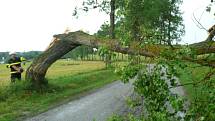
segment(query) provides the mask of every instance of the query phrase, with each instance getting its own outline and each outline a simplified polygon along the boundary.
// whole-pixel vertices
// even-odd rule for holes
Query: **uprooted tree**
[[[49,45],[48,49],[43,52],[40,56],[35,59],[29,67],[26,72],[26,80],[30,81],[32,85],[36,88],[39,88],[47,84],[47,80],[45,78],[46,73],[49,67],[57,60],[70,51],[79,46],[84,45],[97,48],[103,46],[107,47],[109,50],[121,53],[135,55],[140,55],[154,58],[160,56],[162,52],[166,50],[170,50],[173,52],[183,47],[175,44],[174,48],[173,48],[169,46],[161,45],[152,45],[144,44],[146,45],[140,47],[135,45],[139,45],[136,42],[130,45],[130,47],[126,47],[121,45],[118,40],[111,39],[107,41],[102,40],[90,35],[80,31],[76,31],[78,32],[71,32],[67,34],[63,34],[55,35],[54,37],[54,41]],[[189,45],[189,46],[196,55],[206,54],[211,53],[215,53],[215,42],[207,39],[207,41],[204,41],[197,43]],[[204,60],[197,59],[193,59],[187,56],[186,56],[182,58],[181,59],[198,63],[203,65],[215,67],[215,62]],[[209,35],[210,36],[214,36],[214,32],[215,30],[212,30]]]

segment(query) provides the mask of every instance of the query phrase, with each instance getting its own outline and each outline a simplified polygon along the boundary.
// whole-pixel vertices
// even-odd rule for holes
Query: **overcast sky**
[[[87,14],[85,14],[76,19],[72,15],[75,6],[80,5],[82,0],[0,0],[0,51],[23,51],[40,50],[44,50],[48,45],[52,39],[52,35],[63,33],[68,26],[72,31],[81,30],[90,32],[91,34],[97,31],[103,23],[109,19],[109,16],[105,14],[94,10]],[[186,33],[184,37],[182,43],[192,43],[204,40],[207,36],[207,32],[196,27],[192,20],[193,12],[198,19],[209,3],[210,0],[184,0],[184,3],[181,8],[184,13],[183,17],[186,28]],[[214,24],[214,20],[213,15],[205,12],[201,18],[201,22],[203,26],[207,28]]]

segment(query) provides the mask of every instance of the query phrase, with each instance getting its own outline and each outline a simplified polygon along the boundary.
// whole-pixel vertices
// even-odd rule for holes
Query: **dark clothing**
[[[21,73],[11,73],[11,82],[15,82],[17,80],[21,80]]]
[[[24,59],[23,57],[16,57],[14,58],[10,58],[8,61],[7,67],[10,68],[11,72],[11,82],[15,82],[17,80],[21,80],[21,72],[19,72],[11,66],[16,66],[17,68],[21,68],[21,62],[25,60]]]
[[[20,66],[21,68],[21,62],[22,62],[20,57],[15,57],[15,59],[10,58],[8,61],[9,66],[11,70],[11,72],[15,72],[14,73],[18,71],[16,70],[11,66],[15,66],[19,68]]]

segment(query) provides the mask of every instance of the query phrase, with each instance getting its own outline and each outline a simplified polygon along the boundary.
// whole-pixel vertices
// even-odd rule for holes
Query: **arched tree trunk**
[[[79,31],[75,32],[71,32],[67,34],[63,34],[55,35],[54,38],[55,38],[47,50],[44,51],[40,56],[35,59],[27,70],[26,73],[26,80],[28,80],[32,83],[34,87],[39,88],[42,86],[47,84],[47,81],[45,80],[45,76],[48,69],[55,61],[73,49],[81,45],[84,45],[97,48],[100,46],[104,46],[111,50],[112,51],[119,52],[125,54],[136,55],[138,54],[149,57],[154,57],[159,56],[162,51],[170,47],[167,46],[155,45],[144,46],[146,47],[141,48],[134,46],[128,47],[124,47],[120,45],[118,41],[112,39],[103,41],[96,38],[95,37]],[[190,45],[192,49],[196,51],[196,54],[198,54],[215,53],[215,42],[211,41],[206,41],[198,43],[197,43]],[[185,60],[188,60],[193,62],[196,60],[190,60],[189,58],[185,58]],[[215,62],[211,64],[209,65],[215,67]],[[181,49],[177,45],[176,49]],[[137,45],[135,42],[133,45]],[[201,62],[197,61],[195,61],[199,63]]]
[[[48,69],[51,65],[52,64],[57,60],[63,56],[71,50],[80,45],[76,44],[75,44],[70,41],[62,40],[55,39],[48,49],[42,54],[32,62],[32,63],[29,67],[26,72],[26,80],[30,81],[33,87],[39,89],[37,88],[41,88],[41,86],[47,85],[48,82],[47,81],[45,78],[46,73]]]

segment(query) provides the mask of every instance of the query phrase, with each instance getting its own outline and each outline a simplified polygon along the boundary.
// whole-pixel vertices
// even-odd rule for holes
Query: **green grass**
[[[20,82],[14,85],[12,85],[8,88],[9,92],[7,91],[8,96],[5,100],[0,102],[0,121],[11,121],[18,120],[16,119],[23,120],[19,117],[23,117],[30,116],[40,113],[38,112],[43,112],[63,102],[74,99],[78,96],[84,95],[83,94],[88,91],[96,89],[105,85],[118,79],[118,76],[114,74],[112,70],[99,70],[70,76],[69,75],[56,78],[49,79],[50,85],[50,86],[47,92],[40,93],[28,91],[29,90],[23,90],[24,86],[23,87],[23,82]]]
[[[105,66],[104,62],[100,61],[71,61],[59,60],[53,64],[49,69],[46,76],[48,78],[55,78],[59,76],[69,75],[73,75],[75,74],[87,72],[91,71],[105,68]],[[4,86],[9,84],[10,82],[10,69],[6,68],[6,65],[4,64],[0,64],[0,87],[4,85]],[[27,68],[30,64],[30,62],[29,62],[25,64],[27,65],[23,65],[24,69],[28,69]],[[23,73],[22,75],[23,79],[25,77],[25,73]]]
[[[204,78],[207,73],[208,73],[210,69],[209,67],[201,66],[197,64],[187,63],[188,67],[183,69],[179,68],[178,69],[180,75],[179,77],[181,84],[185,84],[187,83],[194,82],[194,83],[198,82]],[[197,97],[199,98],[199,97],[203,98],[206,97],[207,93],[204,93],[202,90],[203,85],[202,84],[204,83],[198,83],[198,84],[194,86],[193,84],[184,86],[185,91],[187,96],[190,100],[194,100],[196,96]],[[212,78],[213,79],[215,79],[214,75]]]
[[[46,77],[49,78],[54,78],[60,76],[68,75],[69,74],[71,75],[81,73],[89,72],[91,71],[105,68],[105,66],[104,62],[100,61],[70,61],[60,60],[58,61],[50,67],[50,68],[47,73]]]
[[[47,73],[46,77],[49,81],[49,85],[48,89],[44,92],[40,93],[27,90],[25,81],[18,82],[12,85],[9,80],[10,75],[9,74],[9,69],[6,68],[5,65],[0,65],[0,72],[1,70],[0,77],[0,121],[13,121],[19,119],[20,121],[24,117],[28,117],[46,111],[51,108],[63,103],[69,101],[86,94],[91,91],[101,87],[107,84],[119,79],[117,75],[113,73],[113,70],[104,70],[105,66],[104,62],[98,61],[71,61],[59,60],[51,66]],[[28,67],[30,63],[27,63],[24,68]]]

